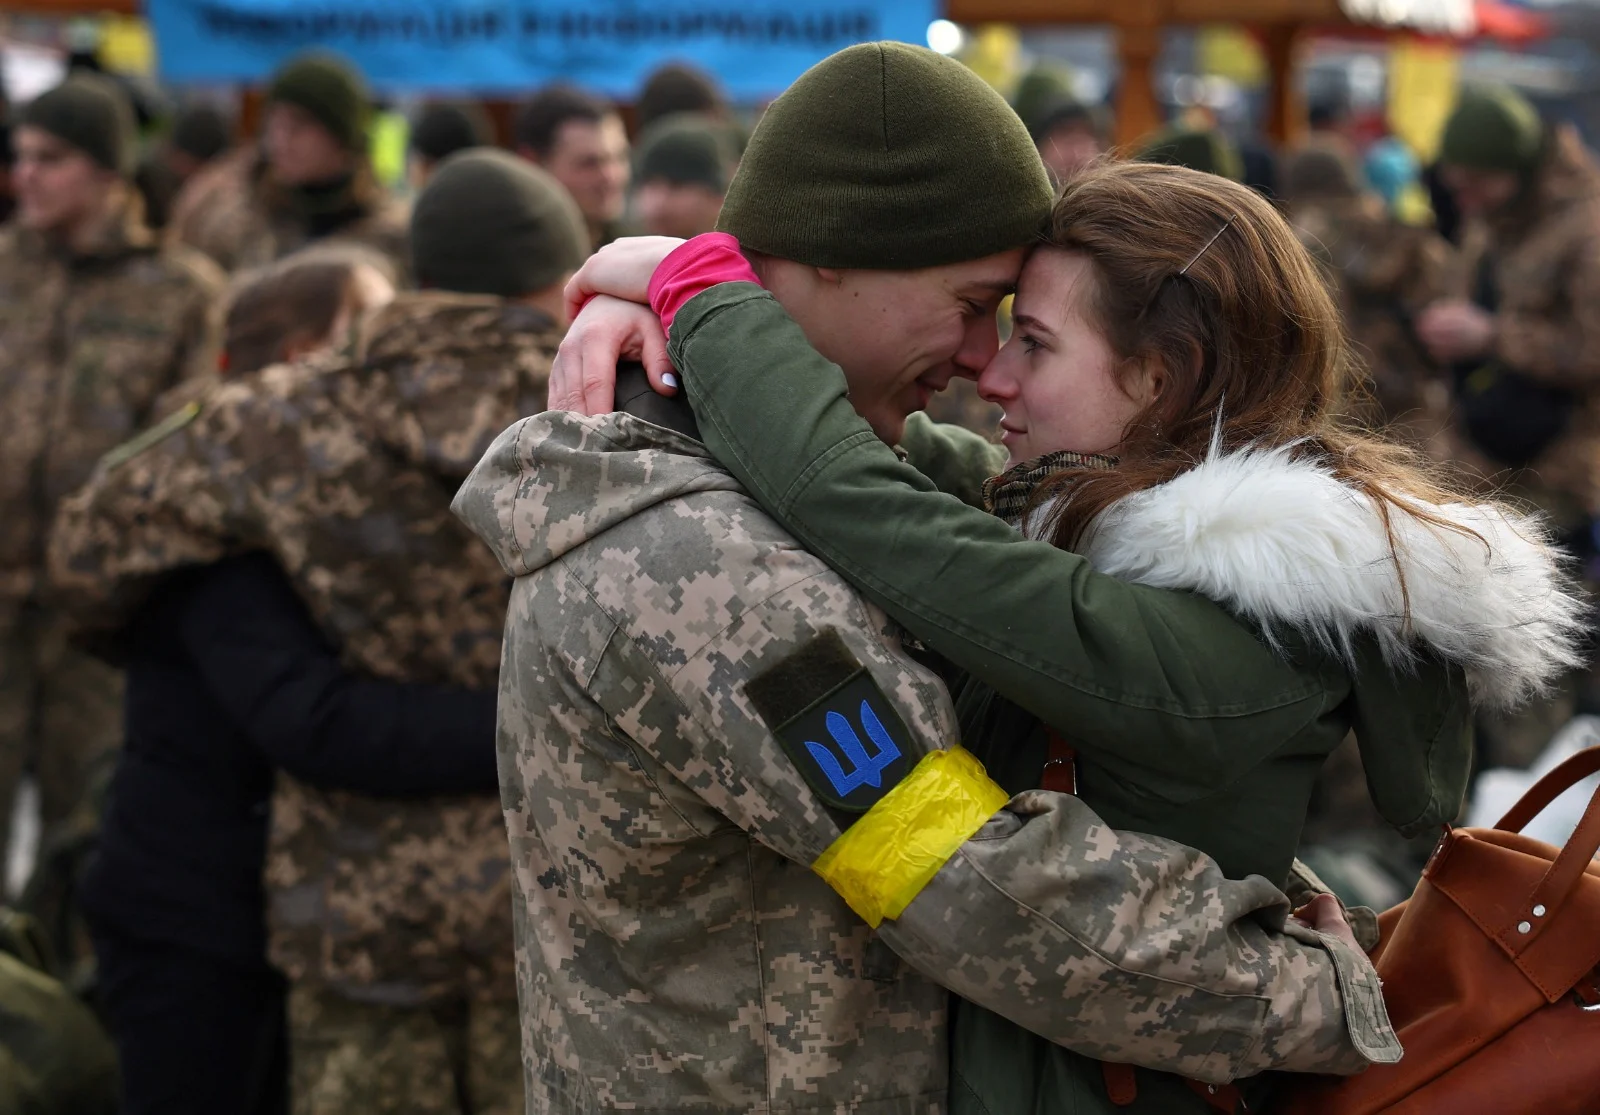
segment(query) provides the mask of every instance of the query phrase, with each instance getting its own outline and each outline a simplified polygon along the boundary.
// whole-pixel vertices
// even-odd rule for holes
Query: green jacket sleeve
[[[1127,584],[1095,572],[1080,556],[1025,539],[1003,522],[947,495],[875,437],[849,403],[844,374],[810,347],[799,329],[770,295],[750,284],[723,284],[694,298],[674,320],[669,352],[683,377],[706,444],[763,506],[802,541],[926,644],[1061,731],[1113,773],[1136,781],[1144,792],[1178,803],[1203,797],[1231,782],[1324,711],[1325,688],[1318,678],[1286,662],[1215,605],[1197,596]]]
[[[1006,456],[1005,449],[962,427],[932,422],[925,414],[917,413],[909,418],[899,446],[909,463],[929,479],[940,491],[953,495],[973,507],[983,508],[982,488],[985,481],[1002,470]]]

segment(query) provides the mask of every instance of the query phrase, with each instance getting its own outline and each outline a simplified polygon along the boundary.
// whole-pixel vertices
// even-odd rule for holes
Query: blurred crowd
[[[430,101],[412,114],[405,180],[383,185],[368,158],[373,103],[360,75],[338,57],[314,52],[288,61],[265,88],[256,135],[208,103],[181,108],[157,135],[140,128],[126,87],[86,70],[11,112],[5,133],[0,281],[0,843],[12,833],[19,785],[34,783],[43,835],[28,883],[0,930],[0,945],[41,978],[38,1010],[73,1035],[28,1071],[80,1104],[15,1110],[114,1111],[120,1052],[123,1111],[523,1111],[505,840],[494,745],[495,689],[508,589],[499,564],[448,521],[450,498],[496,433],[546,406],[546,380],[569,317],[563,286],[597,248],[632,234],[687,238],[713,230],[754,122],[734,109],[711,76],[679,63],[654,73],[626,110],[564,83],[538,90],[506,118],[470,101]],[[1362,389],[1341,402],[1348,419],[1422,449],[1437,466],[1544,511],[1589,584],[1600,581],[1600,169],[1577,133],[1545,122],[1509,87],[1464,89],[1428,167],[1393,138],[1360,146],[1341,120],[1324,114],[1289,150],[1239,143],[1202,118],[1186,118],[1128,150],[1113,150],[1109,116],[1043,66],[1024,77],[1011,101],[1057,184],[1108,158],[1179,164],[1250,185],[1280,209],[1318,261],[1348,325]],[[1348,900],[1383,908],[1409,894],[1432,839],[1403,840],[1373,811],[1356,749],[1343,746],[1322,773],[1302,855]],[[1597,679],[1576,671],[1552,699],[1478,725],[1479,768],[1529,768],[1564,723],[1600,709]],[[148,446],[188,433],[204,407],[210,438],[254,446],[249,476],[199,441],[187,462],[147,468]],[[932,402],[932,415],[993,437],[998,409],[963,380]],[[196,808],[184,780],[206,777],[210,804]],[[124,473],[114,498],[92,487],[109,468]],[[203,1106],[223,1093],[248,1097],[251,1107]]]

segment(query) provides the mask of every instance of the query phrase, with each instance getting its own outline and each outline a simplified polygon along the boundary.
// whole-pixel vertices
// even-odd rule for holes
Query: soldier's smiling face
[[[844,370],[852,403],[881,439],[891,444],[899,441],[907,416],[921,409],[955,377],[975,379],[1000,348],[996,316],[999,303],[1014,289],[1025,251],[1020,248],[975,260],[909,271],[828,269],[771,259],[760,261],[763,281],[801,326],[812,346]]]
[[[120,180],[116,174],[103,168],[84,152],[50,133],[36,127],[24,125],[19,127],[16,135],[13,180],[19,222],[24,226],[49,234],[67,233],[102,214],[109,194]]]

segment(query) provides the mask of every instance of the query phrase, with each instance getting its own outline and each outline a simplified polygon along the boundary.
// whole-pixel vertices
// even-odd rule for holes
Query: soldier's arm
[[[237,511],[243,505],[242,468],[207,450],[214,442],[214,415],[194,401],[104,457],[86,485],[61,503],[51,532],[46,565],[54,597],[85,639],[101,647],[127,623],[160,575],[182,566],[209,564],[238,549],[234,528]]]
[[[1219,1082],[1271,1068],[1344,1073],[1399,1055],[1370,963],[1332,938],[1292,929],[1300,939],[1271,932],[1263,924],[1282,924],[1287,901],[1264,879],[1228,880],[1207,856],[1167,841],[1112,831],[1078,798],[1030,790],[1010,803],[965,750],[944,750],[955,729],[948,698],[932,677],[905,657],[837,579],[825,573],[802,580],[738,617],[685,660],[644,633],[661,630],[661,615],[613,638],[596,676],[637,678],[638,684],[592,689],[613,721],[710,805],[776,852],[821,874],[909,964],[956,992],[1078,1052]]]
[[[1565,274],[1566,291],[1556,301],[1558,311],[1544,314],[1503,311],[1497,316],[1495,354],[1508,366],[1536,380],[1556,386],[1578,388],[1591,386],[1600,380],[1600,229],[1577,244],[1570,267]]]
[[[774,299],[754,285],[729,283],[697,296],[679,313],[672,327],[671,349],[697,413],[703,441],[777,520],[932,649],[1072,738],[1107,769],[1166,801],[1187,802],[1230,784],[1261,757],[1252,741],[1289,738],[1322,712],[1323,689],[1211,602],[1195,595],[1130,584],[1096,572],[1082,556],[1023,538],[1008,524],[946,496],[878,440],[849,402],[843,373],[814,350]]]

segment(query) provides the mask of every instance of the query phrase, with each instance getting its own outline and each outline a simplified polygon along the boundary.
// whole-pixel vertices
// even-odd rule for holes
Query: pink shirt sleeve
[[[649,306],[659,317],[664,331],[669,332],[674,317],[690,299],[714,285],[726,282],[747,282],[759,284],[759,279],[742,253],[737,239],[730,234],[713,232],[700,235],[688,240],[664,259],[653,274],[648,288]]]

